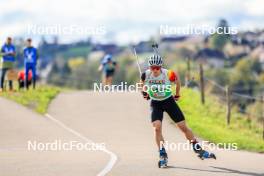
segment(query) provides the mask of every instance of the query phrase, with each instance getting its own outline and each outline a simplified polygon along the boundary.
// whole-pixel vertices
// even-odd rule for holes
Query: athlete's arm
[[[141,75],[141,81],[144,82],[145,82],[146,77],[146,73],[144,71]]]
[[[8,54],[5,53],[4,46],[2,46],[1,51],[1,56],[6,56]]]
[[[181,82],[179,77],[176,71],[175,74],[175,79],[176,89],[176,93],[174,97],[174,98],[176,101],[179,100],[180,96]]]
[[[114,61],[113,64],[114,65],[116,70],[119,70],[119,66],[117,62]]]
[[[144,73],[141,74],[140,79],[140,88],[141,92],[144,92],[143,88],[144,86],[146,75],[145,71]]]
[[[140,82],[141,86],[141,90],[143,97],[144,98],[148,100],[150,99],[148,93],[142,88],[144,88],[144,84],[146,77],[146,73],[144,73],[146,72],[142,73]]]
[[[180,79],[176,79],[175,81],[176,87],[176,96],[179,97],[180,97],[180,92],[181,84]]]
[[[103,65],[101,64],[98,69],[98,71],[101,71],[103,67]]]
[[[14,56],[16,56],[16,52],[11,52],[7,54],[10,56],[16,57]]]
[[[177,100],[178,100],[180,96],[180,91],[181,85],[180,80],[177,74],[177,72],[170,70],[169,70],[168,74],[169,80],[173,83],[175,83],[176,87],[176,93],[174,97],[176,101]]]
[[[2,51],[2,56],[8,56],[9,54],[9,53],[5,51],[5,46],[6,45],[2,46],[1,53]]]
[[[15,57],[16,55],[15,47],[11,47],[13,48],[13,52],[11,52],[8,54]]]

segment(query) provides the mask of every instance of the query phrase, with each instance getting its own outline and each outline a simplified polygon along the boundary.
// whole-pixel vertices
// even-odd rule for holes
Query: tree
[[[236,65],[233,71],[233,73],[231,79],[231,85],[234,89],[238,89],[241,90],[240,92],[246,94],[253,94],[253,90],[257,83],[256,71],[254,71],[254,67],[255,67],[254,61],[251,60],[247,58],[240,60]],[[241,89],[245,89],[245,91],[242,91]]]
[[[224,46],[230,41],[230,34],[228,34],[228,31],[229,27],[228,23],[225,19],[221,19],[218,24],[217,27],[218,31],[212,35],[210,40],[210,45],[213,46],[211,47],[220,51],[223,51]]]

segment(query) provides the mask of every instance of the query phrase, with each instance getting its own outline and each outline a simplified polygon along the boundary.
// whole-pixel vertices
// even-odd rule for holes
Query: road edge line
[[[45,115],[47,118],[55,123],[69,132],[82,139],[90,143],[94,143],[94,142],[86,137],[80,133],[74,130],[52,116],[50,114],[46,113]],[[106,166],[96,175],[99,176],[103,176],[107,174],[107,173],[111,171],[117,160],[117,155],[114,153],[110,151],[105,148],[101,150],[109,155],[110,155],[110,159]]]

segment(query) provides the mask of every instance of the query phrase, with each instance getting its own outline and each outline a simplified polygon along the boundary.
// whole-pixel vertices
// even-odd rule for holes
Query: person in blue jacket
[[[103,75],[102,80],[103,85],[111,85],[112,83],[113,77],[115,73],[117,68],[118,68],[117,63],[117,62],[113,60],[113,58],[111,54],[106,54],[101,61],[101,62],[100,66],[98,70],[101,71],[102,71]]]
[[[28,38],[26,43],[27,47],[25,48],[23,53],[24,57],[25,75],[25,80],[29,80],[28,79],[30,69],[32,72],[32,77],[33,89],[35,89],[36,85],[36,77],[37,79],[36,70],[38,57],[38,53],[36,48],[32,46],[32,39]],[[29,85],[28,81],[26,81],[25,84],[26,88],[29,89]]]
[[[1,77],[0,86],[0,92],[3,91],[4,85],[5,76],[8,70],[9,70],[13,69],[15,60],[16,52],[15,46],[12,43],[12,38],[10,37],[8,37],[6,43],[2,46],[1,51],[2,60],[1,61],[1,68],[0,73]],[[10,79],[9,82],[9,88],[11,92],[13,89],[13,83]]]

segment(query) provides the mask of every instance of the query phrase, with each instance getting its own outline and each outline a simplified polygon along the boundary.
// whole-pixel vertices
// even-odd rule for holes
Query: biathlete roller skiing
[[[202,159],[208,158],[212,158],[216,159],[215,155],[204,150],[198,142],[190,128],[188,128],[186,124],[184,115],[179,107],[176,102],[180,97],[180,86],[181,88],[180,80],[178,76],[174,71],[163,68],[163,61],[162,57],[158,54],[158,44],[152,45],[155,54],[148,58],[148,64],[149,68],[145,72],[141,73],[137,53],[134,47],[134,53],[137,59],[138,68],[141,75],[142,91],[143,97],[148,100],[150,100],[151,116],[151,121],[154,128],[155,134],[155,138],[159,151],[159,155],[160,159],[158,163],[158,167],[167,167],[168,160],[168,156],[164,144],[164,138],[162,134],[162,127],[163,113],[167,112],[170,117],[184,134],[188,141],[190,142],[195,153],[199,155],[197,156]],[[174,96],[171,88],[174,83],[176,86],[176,91]]]
[[[103,58],[100,65],[98,69],[100,72],[101,70],[103,74],[102,75],[102,81],[103,85],[112,85],[113,77],[115,73],[118,66],[116,61],[114,61],[112,55],[110,54],[106,54]]]

